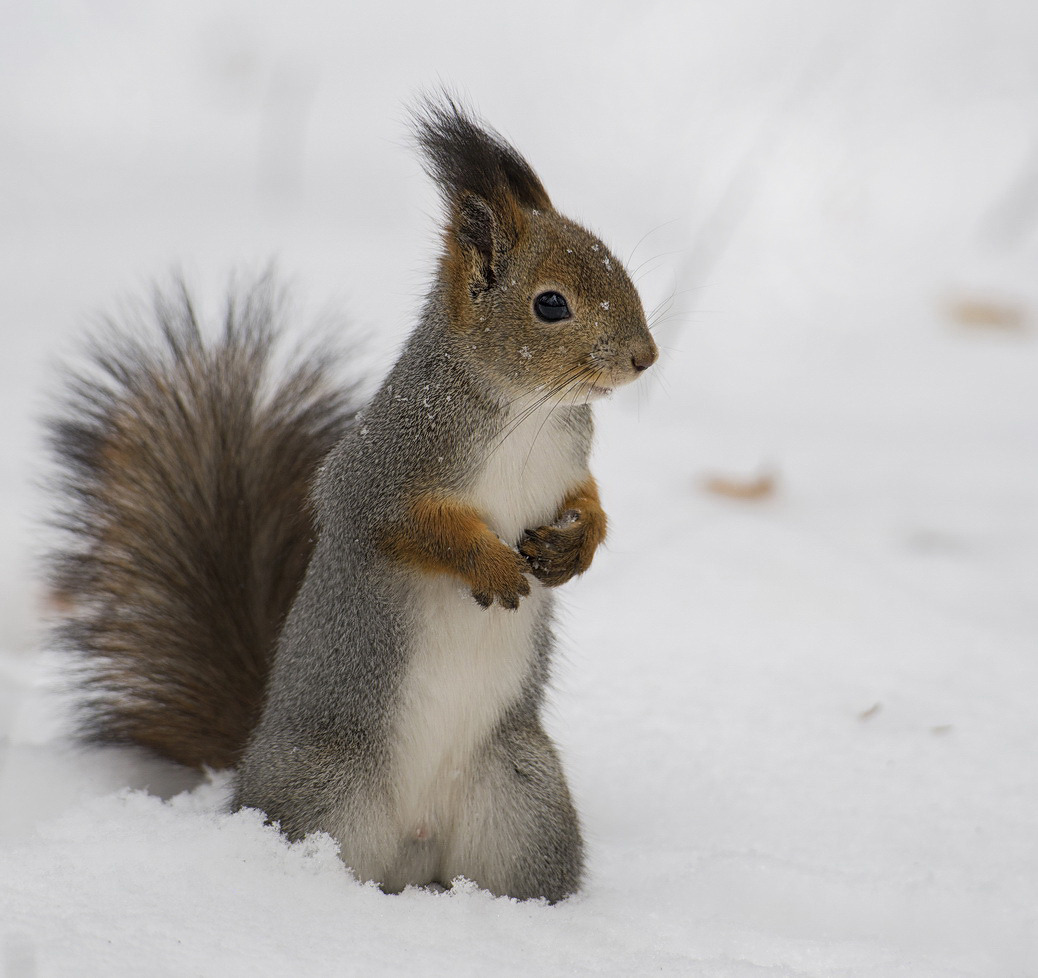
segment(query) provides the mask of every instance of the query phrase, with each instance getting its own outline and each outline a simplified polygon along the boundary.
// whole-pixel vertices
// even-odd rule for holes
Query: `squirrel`
[[[79,660],[83,737],[138,746],[191,767],[236,768],[233,806],[258,808],[290,839],[327,831],[355,876],[394,893],[409,885],[447,886],[461,876],[496,894],[558,902],[579,888],[585,861],[580,826],[555,746],[542,727],[541,710],[553,649],[553,589],[587,570],[606,533],[606,519],[589,465],[593,401],[634,380],[659,357],[637,292],[622,264],[595,235],[557,212],[533,169],[511,144],[448,95],[424,100],[412,121],[423,164],[443,197],[443,253],[417,325],[382,385],[367,404],[331,380],[328,357],[319,352],[271,374],[279,311],[269,282],[228,303],[223,335],[207,342],[186,289],[156,297],[159,341],[111,337],[94,345],[92,370],[79,372],[51,435],[62,470],[62,524],[72,535],[55,556],[53,580],[71,610],[60,637]]]

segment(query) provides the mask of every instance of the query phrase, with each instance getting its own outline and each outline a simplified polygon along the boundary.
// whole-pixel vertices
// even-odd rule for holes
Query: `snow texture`
[[[0,37],[0,240],[4,272],[0,412],[0,968],[2,976],[679,975],[725,978],[1028,978],[1038,973],[1038,604],[1038,5],[997,1],[582,3],[361,5],[40,1],[8,10]],[[74,351],[96,315],[179,266],[214,311],[231,272],[247,278],[275,258],[299,300],[295,331],[355,329],[370,335],[372,381],[384,370],[416,314],[435,248],[435,196],[405,144],[405,105],[416,91],[448,81],[528,154],[560,210],[599,229],[639,280],[664,356],[637,386],[599,404],[596,464],[612,536],[587,577],[564,588],[563,644],[550,713],[589,837],[590,875],[583,893],[557,907],[492,898],[462,882],[448,892],[387,896],[350,878],[326,837],[288,845],[253,812],[228,814],[226,774],[204,780],[124,751],[83,750],[69,744],[60,659],[46,647],[46,598],[38,582],[47,469],[38,420],[56,389],[55,362]]]

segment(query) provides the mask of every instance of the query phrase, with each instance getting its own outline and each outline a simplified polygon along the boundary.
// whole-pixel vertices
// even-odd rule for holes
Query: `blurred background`
[[[437,250],[438,203],[408,143],[407,108],[419,92],[447,85],[518,145],[539,172],[558,209],[596,230],[629,265],[656,320],[663,358],[645,381],[600,407],[597,471],[613,526],[609,552],[571,592],[567,639],[576,663],[559,671],[570,752],[600,839],[636,837],[641,814],[683,810],[704,839],[822,866],[800,894],[825,894],[833,865],[886,875],[891,917],[906,913],[919,892],[995,894],[990,924],[938,901],[933,920],[971,921],[1004,944],[1025,932],[1038,870],[1034,833],[1038,603],[1038,5],[1030,0],[584,2],[436,3],[39,0],[7,9],[0,38],[0,667],[0,732],[13,730],[16,699],[36,682],[28,654],[39,642],[38,558],[46,465],[38,421],[52,406],[59,362],[76,351],[97,317],[180,269],[215,315],[228,282],[276,265],[296,300],[295,332],[359,330],[373,384],[413,324]],[[630,793],[615,809],[596,796],[616,773],[599,745],[616,725],[635,724],[642,743],[662,756],[682,744],[671,778],[626,756],[621,762]],[[718,869],[705,907],[729,886],[733,916],[743,913],[737,886]],[[23,719],[11,742],[45,741],[49,731]],[[668,854],[675,834],[660,821],[659,853]],[[756,855],[742,867],[759,893]],[[842,920],[863,917],[853,901]]]

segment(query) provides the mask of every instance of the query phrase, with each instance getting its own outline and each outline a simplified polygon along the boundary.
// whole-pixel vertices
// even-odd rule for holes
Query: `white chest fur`
[[[506,435],[494,444],[468,499],[484,516],[490,526],[507,544],[516,544],[525,529],[551,523],[565,494],[587,476],[586,458],[582,458],[577,437],[566,419],[566,407],[542,408],[517,421],[524,413],[521,406],[516,408],[516,419],[505,426]]]
[[[447,830],[474,751],[491,733],[508,706],[517,699],[529,674],[534,654],[534,636],[548,597],[541,585],[530,577],[531,594],[523,599],[517,612],[495,606],[484,610],[472,598],[467,588],[452,576],[417,576],[413,654],[401,693],[396,732],[394,766],[400,831],[410,837],[434,839]],[[577,437],[562,415],[564,410],[536,412],[517,425],[491,452],[466,499],[483,515],[491,529],[508,545],[517,543],[524,529],[551,522],[567,492],[586,478],[587,470]]]

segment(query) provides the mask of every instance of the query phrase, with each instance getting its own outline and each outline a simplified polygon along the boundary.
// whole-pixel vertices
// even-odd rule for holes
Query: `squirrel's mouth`
[[[598,398],[601,397],[609,397],[613,392],[614,388],[610,387],[604,387],[596,385],[593,385],[590,392],[592,397]]]

